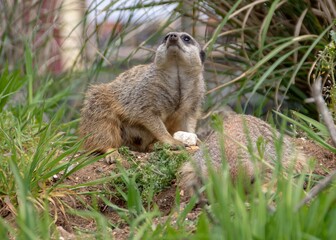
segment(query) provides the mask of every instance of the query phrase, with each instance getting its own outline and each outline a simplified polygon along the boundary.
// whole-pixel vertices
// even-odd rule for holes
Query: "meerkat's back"
[[[181,168],[180,175],[180,184],[181,188],[190,190],[192,185],[200,186],[201,182],[200,175],[205,178],[208,176],[207,161],[205,151],[208,151],[210,164],[214,170],[221,170],[223,161],[228,164],[230,173],[233,181],[242,176],[249,183],[253,183],[257,173],[266,181],[272,176],[272,169],[266,166],[271,166],[275,167],[277,163],[281,163],[285,170],[293,168],[296,172],[300,172],[307,163],[307,157],[295,146],[294,142],[289,136],[285,135],[281,136],[279,132],[264,121],[253,116],[247,115],[232,114],[225,118],[223,122],[223,134],[215,132],[210,135],[200,150],[195,153],[192,161],[187,163]],[[223,147],[223,152],[221,149],[221,142]],[[267,163],[262,163],[263,160]]]

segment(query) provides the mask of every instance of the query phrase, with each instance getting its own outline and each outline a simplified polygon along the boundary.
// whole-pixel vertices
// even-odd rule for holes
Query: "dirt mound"
[[[304,138],[299,138],[297,139],[296,140],[296,144],[301,147],[304,153],[309,157],[313,158],[314,161],[315,159],[315,167],[314,172],[315,174],[324,176],[331,172],[332,170],[336,169],[336,154],[335,154],[324,148],[318,145],[311,140],[303,139]]]

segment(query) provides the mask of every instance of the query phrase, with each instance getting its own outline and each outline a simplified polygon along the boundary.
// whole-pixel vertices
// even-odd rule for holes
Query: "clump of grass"
[[[61,89],[55,93],[54,89],[65,80],[60,78],[56,81],[49,77],[40,77],[40,87],[34,87],[32,75],[37,76],[36,71],[32,66],[32,60],[26,63],[27,74],[23,74],[19,69],[10,71],[6,69],[1,72],[0,97],[0,193],[1,218],[0,225],[7,237],[16,236],[21,239],[47,239],[55,229],[54,224],[56,215],[50,215],[58,207],[65,208],[60,198],[72,193],[60,185],[64,179],[90,162],[85,159],[85,155],[79,157],[75,157],[80,147],[81,141],[72,133],[77,124],[77,120],[69,121],[63,121],[69,111],[69,107],[66,103],[73,84],[68,84],[67,88]],[[17,99],[11,98],[16,95],[22,97]],[[30,73],[30,83],[26,84]],[[3,221],[5,217],[13,220]],[[57,175],[63,177],[53,178]]]
[[[151,181],[154,183],[154,190],[164,189],[172,185],[172,181],[176,179],[176,175],[177,171],[181,166],[185,162],[190,159],[190,155],[185,151],[179,153],[175,153],[170,150],[168,145],[161,148],[156,148],[153,154],[152,153],[145,168],[145,172],[143,175],[144,179],[143,183]]]
[[[1,145],[0,150],[2,157],[1,165],[2,173],[0,176],[1,194],[8,196],[13,200],[12,204],[16,204],[15,198],[16,194],[16,181],[12,171],[11,166],[15,166],[19,171],[20,176],[23,178],[28,190],[41,205],[44,197],[43,195],[46,191],[45,187],[50,184],[53,175],[65,170],[70,163],[61,163],[65,156],[73,154],[78,150],[80,144],[75,144],[76,139],[62,131],[69,124],[61,125],[54,125],[54,121],[59,121],[58,117],[61,111],[56,116],[50,123],[40,122],[35,115],[25,116],[16,116],[10,111],[5,111],[0,113],[2,121],[0,123],[0,139]],[[20,117],[27,116],[26,120]],[[67,147],[67,145],[72,145],[72,147]]]
[[[126,171],[128,176],[133,176],[134,180],[141,195],[141,198],[146,202],[151,201],[154,195],[167,188],[171,187],[172,183],[175,181],[177,172],[181,165],[189,159],[190,155],[186,152],[183,151],[178,153],[171,151],[167,145],[155,147],[154,153],[151,153],[147,161],[138,161],[135,156],[130,153],[127,148],[124,147],[119,149],[119,151],[127,160],[130,166]],[[120,186],[124,185],[125,190],[125,181],[123,181],[122,175],[119,179],[115,179],[114,184]]]

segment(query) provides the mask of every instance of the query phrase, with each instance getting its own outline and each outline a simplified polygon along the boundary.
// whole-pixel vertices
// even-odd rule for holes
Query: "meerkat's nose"
[[[169,36],[169,40],[172,41],[177,41],[178,39],[178,38],[177,34],[173,33],[172,32]]]

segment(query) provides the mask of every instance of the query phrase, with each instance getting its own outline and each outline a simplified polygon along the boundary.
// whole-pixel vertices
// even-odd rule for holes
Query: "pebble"
[[[177,131],[179,132],[175,132],[173,136],[174,138],[175,139],[180,141],[190,146],[194,146],[197,145],[197,139],[198,139],[196,134],[194,133],[187,132],[181,131]]]

